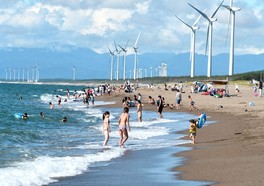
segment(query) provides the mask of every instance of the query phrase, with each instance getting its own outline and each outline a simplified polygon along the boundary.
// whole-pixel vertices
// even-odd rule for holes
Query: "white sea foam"
[[[114,158],[122,156],[126,150],[118,147],[114,147],[95,154],[89,154],[84,156],[78,157],[45,157],[43,156],[38,158],[31,162],[22,162],[17,164],[16,166],[0,169],[0,180],[1,186],[19,186],[42,185],[50,183],[55,182],[57,177],[62,177],[78,175],[87,170],[92,163],[99,162],[109,161]]]

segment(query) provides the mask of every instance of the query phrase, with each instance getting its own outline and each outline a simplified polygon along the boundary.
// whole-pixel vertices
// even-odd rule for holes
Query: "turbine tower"
[[[75,81],[76,77],[76,67],[74,65],[72,69],[73,69],[73,81]]]
[[[209,17],[204,13],[196,8],[190,4],[189,5],[193,8],[205,18],[208,22],[207,37],[206,44],[206,48],[205,53],[207,53],[207,47],[208,49],[208,62],[207,73],[207,77],[211,77],[212,63],[212,38],[213,26],[213,22],[217,21],[216,17],[215,19],[214,17],[219,9],[222,5],[224,1],[224,0],[221,3],[214,12],[211,16],[212,17]]]
[[[229,10],[230,13],[229,18],[229,25],[230,23],[230,19],[231,21],[231,34],[230,45],[230,49],[229,66],[229,76],[232,76],[234,72],[234,45],[235,29],[235,13],[236,11],[240,11],[241,9],[237,7],[233,7],[233,0],[230,0],[230,6],[225,5],[221,5],[224,7],[228,10]]]
[[[108,48],[111,60],[111,64],[109,65],[111,65],[110,70],[110,78],[111,82],[113,79],[113,72],[114,58],[114,54],[115,56],[114,51],[112,52],[109,47],[108,45]]]
[[[116,74],[116,79],[118,82],[119,78],[119,69],[120,55],[121,49],[120,52],[117,48],[115,41],[114,40],[115,48],[117,50],[115,50],[117,53],[117,64],[116,69],[117,67]]]
[[[197,30],[200,28],[196,26],[197,23],[201,17],[201,15],[199,16],[193,24],[192,26],[188,24],[181,19],[175,15],[176,17],[177,18],[184,24],[191,29],[191,40],[190,53],[191,69],[191,78],[193,78],[195,73],[195,38],[196,30]]]
[[[14,82],[16,78],[16,69],[15,68],[13,69],[14,75]]]
[[[24,81],[24,66],[22,69],[22,81]]]
[[[135,43],[133,47],[134,49],[135,54],[134,65],[134,79],[138,78],[138,63],[137,54],[138,48],[137,44],[140,36],[141,34],[141,32],[139,32],[138,36]]]
[[[12,78],[12,70],[13,69],[9,68],[9,78],[10,82]]]
[[[123,72],[123,80],[127,79],[126,78],[126,55],[127,51],[126,48],[129,41],[130,40],[128,40],[124,48],[122,46],[118,45],[124,53],[123,56],[123,61],[124,59],[123,64],[124,64],[123,69],[124,67]]]

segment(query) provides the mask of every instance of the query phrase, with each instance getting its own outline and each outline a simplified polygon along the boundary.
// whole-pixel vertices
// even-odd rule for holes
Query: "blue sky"
[[[91,48],[97,52],[102,53],[107,52],[107,45],[113,48],[113,43],[114,39],[119,45],[125,45],[128,39],[128,52],[133,53],[132,47],[139,32],[142,32],[138,44],[138,53],[155,52],[170,52],[177,53],[188,52],[190,47],[190,36],[189,29],[178,20],[176,19],[175,15],[192,24],[199,14],[188,5],[188,2],[201,10],[207,8],[206,13],[211,15],[221,2],[221,0],[159,0],[70,0],[0,0],[0,35],[1,39],[0,48],[13,47],[26,47],[30,48],[47,47],[55,47],[59,50],[63,50],[65,46],[72,45],[79,47]],[[235,54],[255,54],[264,53],[264,5],[263,0],[234,0],[234,6],[242,8],[236,15]],[[218,20],[214,23],[213,44],[213,54],[225,53],[229,53],[229,40],[226,42],[227,29],[229,12],[222,7],[215,16]],[[197,31],[196,40],[196,51],[203,54],[205,49],[207,23],[205,19],[201,18],[197,25],[201,28]],[[230,0],[225,0],[224,4],[229,5]]]

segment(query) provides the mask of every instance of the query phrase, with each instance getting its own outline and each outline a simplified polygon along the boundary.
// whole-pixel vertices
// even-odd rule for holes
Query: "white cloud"
[[[140,47],[139,53],[168,51],[175,52],[188,51],[190,47],[190,38],[189,29],[173,16],[177,15],[191,25],[199,15],[187,4],[190,3],[202,10],[207,8],[206,13],[210,15],[222,0],[214,1],[203,0],[197,1],[191,0],[182,0],[181,2],[173,0],[153,1],[155,0],[127,0],[125,4],[123,0],[48,0],[44,1],[38,0],[19,1],[15,0],[6,1],[0,0],[1,5],[0,10],[0,34],[2,39],[1,46],[24,46],[38,47],[40,42],[42,46],[47,46],[51,43],[72,44],[79,46],[91,46],[94,50],[107,52],[106,44],[116,40],[121,43],[125,43],[128,39],[133,43],[140,30],[142,33],[139,43]],[[250,52],[261,52],[263,47],[261,46],[264,41],[263,33],[264,23],[263,19],[264,15],[264,5],[262,0],[256,0],[250,3],[241,0],[235,2],[236,7],[241,7],[242,10],[236,13],[236,37],[235,46],[238,48],[237,53]],[[217,14],[218,21],[214,23],[214,32],[213,36],[214,54],[225,51],[228,52],[225,43],[228,19],[228,10],[221,8]],[[202,17],[197,25],[200,26],[196,36],[196,51],[204,51],[204,47],[206,40],[207,23]],[[244,46],[250,46],[250,50],[244,49]],[[229,5],[229,0],[224,3]]]

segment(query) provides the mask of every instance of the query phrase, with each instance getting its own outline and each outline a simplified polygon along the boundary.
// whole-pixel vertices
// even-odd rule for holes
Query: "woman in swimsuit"
[[[127,126],[130,132],[131,131],[130,128],[129,121],[129,117],[130,117],[128,113],[129,112],[129,108],[125,107],[122,114],[121,114],[119,119],[118,122],[118,130],[120,138],[119,142],[119,146],[122,147],[123,147],[125,142],[126,142],[128,138],[128,135]],[[125,138],[122,137],[125,136]]]
[[[109,119],[110,115],[109,111],[105,111],[107,112],[104,112],[103,117],[103,126],[102,133],[104,134],[105,138],[103,145],[104,146],[106,146],[108,142],[109,138],[109,133],[111,132],[110,127],[110,123]]]

